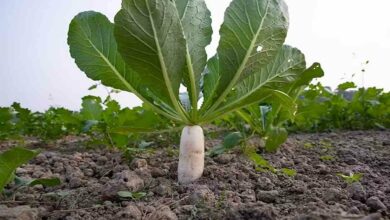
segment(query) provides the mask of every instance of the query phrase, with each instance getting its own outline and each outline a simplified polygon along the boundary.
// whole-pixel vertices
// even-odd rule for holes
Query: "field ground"
[[[17,175],[24,178],[60,177],[63,183],[59,186],[47,189],[39,186],[17,190],[13,198],[0,198],[0,219],[12,219],[12,215],[24,215],[25,219],[102,219],[272,219],[297,219],[301,220],[332,219],[371,219],[390,219],[390,131],[355,131],[351,132],[291,135],[277,154],[262,154],[276,168],[288,168],[297,170],[297,174],[293,177],[269,172],[256,171],[253,164],[237,150],[214,158],[207,157],[204,175],[197,183],[186,186],[179,186],[176,181],[178,156],[177,148],[157,149],[152,153],[142,153],[130,163],[122,157],[120,152],[98,149],[86,149],[81,138],[75,137],[62,140],[53,145],[43,146],[38,143],[32,143],[33,147],[43,148],[43,153],[26,165],[17,170]],[[363,173],[362,181],[348,184],[338,174]],[[132,195],[141,198],[125,200],[117,197],[117,191],[128,191],[145,192]],[[8,148],[12,143],[3,141],[0,146],[0,151]],[[207,141],[207,147],[216,144],[218,140]]]

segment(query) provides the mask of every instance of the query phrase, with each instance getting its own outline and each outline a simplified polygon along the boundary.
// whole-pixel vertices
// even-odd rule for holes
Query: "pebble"
[[[151,214],[147,219],[164,220],[177,220],[178,218],[176,214],[167,206],[160,206],[152,213]]]
[[[371,214],[361,219],[362,220],[380,220],[382,219],[382,215],[379,213],[375,213]]]
[[[133,205],[128,205],[121,211],[116,214],[116,219],[121,219],[125,220],[130,219],[138,220],[142,219],[142,214],[140,210],[139,210],[137,206]]]
[[[209,203],[211,204],[215,202],[215,196],[213,192],[209,189],[207,185],[198,185],[200,186],[196,186],[193,192],[189,197],[189,199],[191,202],[191,203],[195,205],[201,203]]]
[[[349,194],[352,199],[357,200],[363,202],[365,201],[367,196],[366,192],[361,184],[357,182],[351,184],[348,189]]]
[[[215,161],[221,164],[227,164],[229,163],[233,160],[235,156],[231,154],[222,154],[214,158]]]
[[[366,202],[366,204],[371,210],[376,211],[380,210],[384,210],[388,209],[386,207],[378,197],[375,196],[371,196],[373,197],[368,198]]]
[[[36,156],[34,160],[35,160],[37,164],[42,164],[46,162],[47,162],[48,159],[45,154],[40,154]]]
[[[105,165],[107,163],[108,159],[106,156],[101,156],[97,158],[97,164],[100,165]]]
[[[256,185],[259,189],[264,190],[272,190],[274,187],[274,185],[270,179],[266,177],[259,177],[257,181],[257,185]]]
[[[153,192],[161,196],[172,195],[173,190],[169,180],[162,178],[161,178],[158,180],[159,184],[154,188]]]
[[[148,165],[146,160],[144,159],[134,159],[131,164],[130,166],[133,170],[134,169],[146,168],[147,166]]]
[[[274,203],[278,197],[279,196],[279,192],[277,190],[265,191],[259,190],[258,192],[257,190],[256,196],[257,200],[268,203]]]
[[[322,175],[326,175],[330,173],[330,168],[327,166],[323,164],[319,164],[315,166],[316,170],[318,170],[318,173]]]
[[[114,179],[115,180],[119,181],[125,184],[127,188],[131,191],[140,191],[144,186],[144,182],[135,172],[127,170],[125,170],[120,173],[115,174]]]
[[[150,172],[152,177],[154,178],[166,176],[165,175],[168,173],[164,170],[156,167],[152,167]]]
[[[18,206],[10,208],[9,207],[0,205],[0,219],[9,220],[13,220],[11,219],[18,220],[36,220],[40,219],[38,217],[39,210],[36,208],[32,208],[29,206]]]
[[[323,194],[323,198],[325,202],[336,202],[340,200],[342,195],[341,191],[339,190],[341,189],[335,188],[328,188],[328,190],[327,188]]]

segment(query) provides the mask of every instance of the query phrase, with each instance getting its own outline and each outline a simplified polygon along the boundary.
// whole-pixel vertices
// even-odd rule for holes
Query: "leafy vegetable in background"
[[[220,42],[215,56],[208,60],[205,48],[211,41],[212,30],[210,14],[204,0],[143,0],[139,1],[123,0],[121,9],[115,17],[114,25],[101,13],[89,11],[78,14],[72,21],[69,28],[68,39],[71,55],[79,67],[89,78],[99,81],[104,85],[135,94],[144,102],[144,106],[172,121],[185,125],[181,138],[181,152],[179,160],[179,182],[188,183],[197,179],[202,175],[204,163],[204,141],[203,130],[199,125],[211,122],[222,116],[263,101],[274,100],[280,108],[294,102],[284,89],[303,79],[302,73],[307,69],[303,56],[297,49],[283,45],[289,25],[287,7],[282,0],[233,0],[225,14],[225,20],[220,29]],[[180,87],[186,87],[187,93],[180,93]],[[200,97],[203,97],[203,103],[199,107]]]
[[[303,93],[301,97],[297,100],[298,104],[298,112],[294,122],[289,129],[293,131],[325,131],[337,129],[359,130],[364,129],[381,128],[390,128],[390,93],[374,87],[366,88],[360,88],[357,90],[350,90],[355,87],[354,83],[348,82],[340,85],[337,91],[332,91],[319,83],[315,85],[311,85],[308,90]]]

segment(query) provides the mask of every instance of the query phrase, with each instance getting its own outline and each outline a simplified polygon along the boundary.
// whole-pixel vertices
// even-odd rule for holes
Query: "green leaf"
[[[24,148],[19,147],[15,147],[11,149],[0,154],[0,192],[2,192],[3,188],[9,183],[10,179],[17,168],[23,164],[26,163],[40,153],[37,151],[28,150]]]
[[[156,105],[152,104],[156,102],[151,98],[157,96],[162,100],[167,100],[164,95],[159,92],[152,93],[156,91],[154,87],[161,84],[154,81],[149,89],[145,84],[144,77],[127,66],[118,51],[118,47],[114,35],[114,25],[101,13],[90,11],[79,13],[70,23],[68,35],[68,43],[70,47],[70,52],[79,68],[90,78],[97,81],[101,81],[102,84],[108,86],[124,91],[132,92],[145,103],[151,106],[156,112],[172,119],[179,120],[175,115],[164,111]]]
[[[12,118],[12,112],[10,108],[0,108],[0,125],[5,125],[5,124],[10,122]]]
[[[70,52],[79,68],[90,78],[94,80],[100,80],[103,85],[130,92],[134,92],[138,87],[139,81],[134,72],[132,72],[124,62],[117,51],[117,45],[113,33],[114,25],[101,13],[90,11],[79,13],[70,23],[68,35],[68,43],[70,47]]]
[[[285,128],[279,127],[275,127],[271,126],[267,131],[266,136],[266,143],[265,147],[266,151],[271,152],[275,152],[279,147],[282,144],[287,140],[288,134]]]
[[[271,88],[271,89],[283,91],[283,87],[287,84],[294,81],[306,69],[306,65],[305,61],[304,56],[298,49],[287,46],[283,46],[273,61],[268,64],[262,68],[256,73],[248,77],[236,86],[236,93],[226,101],[227,105],[237,105],[238,103],[242,103],[238,105],[247,105],[248,102],[256,102],[256,98],[260,99],[264,97],[257,95],[262,90],[265,88]]]
[[[231,149],[236,146],[243,140],[243,136],[242,135],[240,132],[233,132],[224,137],[223,144],[223,145],[225,149]]]
[[[303,86],[305,87],[309,85],[314,78],[319,78],[324,76],[324,72],[320,64],[319,63],[315,63],[313,64],[303,72],[299,76],[294,82],[291,87],[291,89],[295,89]]]
[[[355,88],[357,87],[355,83],[353,82],[345,82],[339,85],[338,86],[337,90],[342,91],[344,91],[350,89]]]
[[[121,191],[117,192],[117,195],[122,198],[126,199],[130,199],[137,200],[141,199],[147,195],[145,192],[134,192],[124,191]]]
[[[52,187],[57,186],[61,184],[61,180],[58,178],[52,178],[46,179],[48,178],[44,178],[40,179],[37,179],[33,180],[27,184],[31,187],[37,185],[41,185],[45,187]]]
[[[91,86],[87,89],[90,90],[95,90],[98,86],[98,84],[96,84]]]
[[[225,136],[223,141],[222,144],[218,145],[211,149],[208,153],[208,155],[212,157],[218,155],[222,154],[232,149],[238,145],[242,142],[243,138],[242,134],[239,132],[232,132]]]
[[[122,0],[122,8],[115,17],[115,37],[118,44],[118,49],[124,60],[131,68],[137,72],[142,73],[142,83],[150,88],[159,97],[163,100],[176,108],[176,111],[180,112],[180,106],[178,106],[178,98],[179,88],[182,81],[183,71],[185,67],[186,45],[178,13],[176,8],[173,2],[169,0]]]
[[[292,177],[296,176],[297,172],[297,171],[293,169],[283,168],[282,167],[281,172],[290,177]]]
[[[343,180],[349,184],[351,184],[355,182],[360,182],[362,178],[365,175],[361,173],[350,173],[350,175],[348,176],[341,173],[336,174],[341,177]]]
[[[260,107],[260,111],[262,126],[262,130],[266,130],[269,124],[270,124],[267,119],[269,117],[267,117],[272,110],[272,107],[268,105],[261,105]]]
[[[240,80],[247,76],[256,72],[273,58],[282,46],[287,34],[288,24],[288,16],[287,7],[283,1],[279,0],[233,0],[225,13],[225,19],[220,30],[220,42],[217,50],[219,58],[219,64],[221,76],[218,86],[217,93],[218,101],[212,106],[217,107],[236,84]]]
[[[84,120],[86,120],[94,121],[92,120],[99,121],[102,117],[103,108],[101,104],[101,100],[99,97],[91,96],[87,96],[82,98],[82,108],[80,112],[80,113]]]
[[[277,171],[269,162],[256,152],[254,148],[249,148],[249,147],[245,149],[244,153],[255,165],[256,170],[261,171],[270,171],[274,173],[278,172]]]
[[[208,9],[204,0],[175,0],[176,7],[179,15],[187,44],[186,67],[184,77],[184,84],[187,88],[191,102],[195,101],[197,104],[198,99],[201,74],[203,73],[207,62],[206,46],[210,44],[212,33],[210,12]]]

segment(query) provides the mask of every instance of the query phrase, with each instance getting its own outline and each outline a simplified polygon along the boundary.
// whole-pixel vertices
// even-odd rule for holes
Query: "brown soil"
[[[212,158],[207,157],[204,175],[198,182],[183,187],[176,182],[178,153],[176,148],[160,149],[139,155],[130,164],[119,152],[95,149],[86,151],[81,142],[66,141],[53,148],[47,149],[28,164],[17,170],[17,175],[24,178],[60,177],[62,181],[61,186],[49,188],[38,186],[18,190],[12,198],[0,198],[0,211],[25,205],[37,212],[38,219],[169,219],[297,219],[301,220],[322,219],[390,219],[390,131],[352,132],[292,135],[277,154],[262,154],[275,168],[288,168],[297,170],[297,176],[291,177],[282,174],[255,171],[253,164],[238,151]],[[136,200],[123,200],[116,195],[118,191],[145,192],[145,196]],[[345,182],[338,174],[360,173],[364,174],[362,181],[351,184]],[[208,147],[217,141],[208,141]]]

